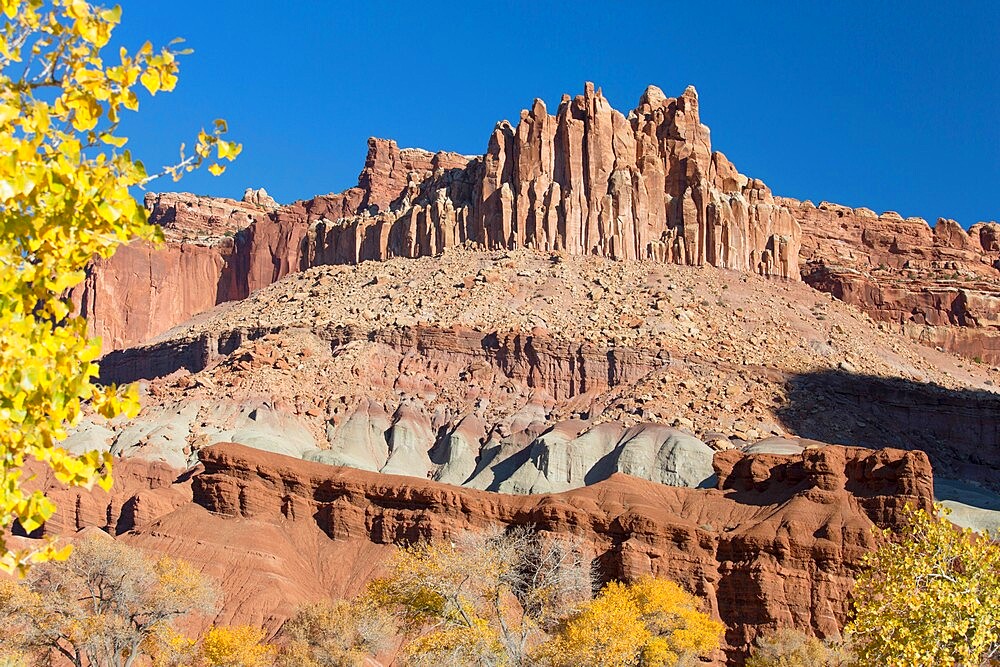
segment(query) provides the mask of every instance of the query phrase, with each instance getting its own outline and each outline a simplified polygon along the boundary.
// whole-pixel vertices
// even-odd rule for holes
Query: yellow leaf
[[[0,104],[0,123],[7,123],[20,115],[20,112],[18,108],[12,105],[6,104]]]
[[[109,134],[102,134],[100,138],[104,143],[112,145],[119,148],[123,146],[127,143],[128,139],[125,137],[116,137]]]
[[[212,175],[217,176],[221,175],[225,170],[225,166],[215,163],[208,167],[208,170]]]
[[[78,19],[84,18],[90,15],[90,5],[84,0],[69,0],[66,7],[67,13],[71,18]]]
[[[160,89],[160,75],[158,71],[153,69],[147,69],[140,77],[140,81],[147,90],[154,96]]]
[[[242,151],[242,145],[232,142],[222,141],[220,140],[217,145],[217,149],[219,160],[224,158],[232,160]]]

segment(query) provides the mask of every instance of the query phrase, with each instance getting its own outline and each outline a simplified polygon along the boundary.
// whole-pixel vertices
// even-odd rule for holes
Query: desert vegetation
[[[422,543],[398,550],[381,578],[374,579],[356,599],[323,602],[303,607],[270,642],[266,630],[250,626],[210,627],[198,637],[189,637],[176,623],[184,618],[213,612],[217,594],[211,582],[185,562],[165,557],[153,561],[101,532],[80,539],[68,560],[35,566],[24,581],[5,580],[0,589],[0,610],[5,638],[1,657],[12,665],[42,665],[65,659],[78,667],[129,667],[146,663],[161,667],[354,666],[377,654],[388,654],[407,665],[529,666],[599,665],[611,667],[683,665],[718,647],[724,626],[701,611],[696,599],[672,582],[647,577],[631,584],[611,582],[594,597],[595,572],[577,540],[547,536],[525,527],[504,532],[498,529],[445,542]]]

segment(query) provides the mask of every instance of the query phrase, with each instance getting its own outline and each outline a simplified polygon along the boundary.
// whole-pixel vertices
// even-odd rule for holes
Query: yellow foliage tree
[[[987,534],[978,535],[968,529],[960,530],[947,520],[948,511],[938,505],[933,514],[921,509],[910,512],[908,522],[898,535],[884,530],[885,544],[865,558],[866,569],[858,579],[854,593],[854,618],[846,629],[853,639],[860,663],[913,667],[951,666],[978,667],[1000,656],[1000,545]]]
[[[130,667],[146,653],[152,640],[169,632],[174,621],[188,613],[211,610],[216,594],[214,588],[188,563],[167,557],[152,562],[135,550],[103,534],[82,538],[66,562],[48,563],[33,567],[26,582],[5,581],[0,588],[0,618],[4,618],[9,634],[20,642],[19,650],[34,657],[42,665],[56,656],[77,666],[100,665],[111,667]]]
[[[199,664],[203,667],[268,667],[274,664],[273,660],[275,653],[274,647],[264,641],[266,633],[263,629],[253,626],[246,625],[233,627],[211,627],[202,638]]]
[[[499,529],[461,536],[452,541],[441,541],[400,550],[389,565],[387,576],[372,582],[362,600],[371,607],[394,611],[411,638],[406,646],[407,662],[417,665],[527,665],[531,649],[546,638],[545,631],[564,610],[591,596],[591,568],[574,539],[544,537],[529,528],[516,528],[506,532]]]
[[[49,465],[60,483],[79,486],[111,485],[111,456],[95,452],[75,457],[57,445],[80,417],[83,401],[104,416],[136,413],[136,389],[122,392],[95,384],[100,343],[87,339],[84,320],[73,314],[66,291],[83,281],[85,267],[96,256],[109,257],[120,244],[136,239],[158,240],[160,233],[128,190],[162,174],[177,177],[208,160],[234,159],[242,147],[221,139],[226,123],[217,120],[213,131],[199,133],[193,155],[182,154],[178,163],[153,176],[123,148],[128,140],[116,133],[123,113],[138,110],[140,85],[153,94],[175,88],[180,51],[167,47],[157,51],[148,42],[135,52],[103,53],[121,16],[121,8],[102,9],[83,0],[0,0],[0,264],[0,452],[0,571],[23,571],[33,562],[69,556],[51,544],[31,550],[10,551],[6,538],[15,520],[29,533],[49,518],[56,508],[41,492],[28,493],[23,487],[22,468],[29,457]],[[223,167],[214,161],[209,170],[220,174]]]
[[[632,584],[609,583],[596,598],[563,621],[553,639],[540,647],[537,656],[540,663],[554,667],[569,667],[579,665],[595,667],[662,667],[690,664],[700,656],[718,648],[725,626],[699,610],[697,599],[669,580],[645,577]]]
[[[365,664],[368,657],[388,647],[396,629],[386,614],[362,600],[352,602],[345,600],[318,603],[304,607],[282,627],[281,635],[282,639],[277,662],[281,667],[360,667]]]

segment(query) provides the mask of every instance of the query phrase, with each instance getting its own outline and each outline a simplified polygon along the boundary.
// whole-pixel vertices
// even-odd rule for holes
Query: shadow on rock
[[[798,375],[789,380],[789,401],[777,414],[784,425],[802,437],[837,444],[854,445],[877,449],[887,447],[924,450],[930,458],[937,476],[971,481],[1000,491],[1000,396],[991,392],[976,390],[954,390],[931,384],[854,374],[838,370]]]

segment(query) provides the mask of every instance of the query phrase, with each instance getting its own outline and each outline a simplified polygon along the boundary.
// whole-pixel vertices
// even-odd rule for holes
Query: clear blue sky
[[[141,113],[124,126],[134,152],[152,166],[171,160],[178,144],[219,115],[229,120],[232,137],[244,143],[244,153],[220,179],[201,174],[186,177],[175,189],[238,198],[246,186],[264,186],[282,203],[354,185],[370,136],[393,138],[401,145],[482,154],[496,120],[513,119],[538,96],[553,110],[563,92],[580,93],[586,80],[595,81],[615,107],[627,113],[650,82],[674,97],[693,83],[700,93],[703,121],[711,127],[714,148],[727,154],[743,173],[764,179],[777,194],[896,211],[929,219],[952,216],[964,225],[1000,217],[1000,2],[797,2],[793,3],[555,2],[273,2],[120,0],[124,10],[121,41],[134,47],[147,37],[159,45],[181,35],[196,52],[184,59],[177,92],[144,100]]]

